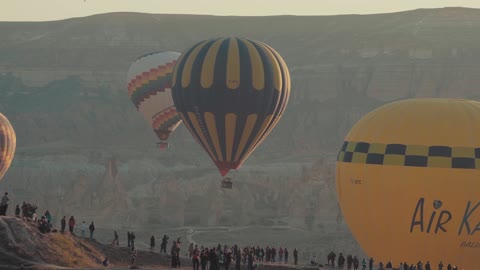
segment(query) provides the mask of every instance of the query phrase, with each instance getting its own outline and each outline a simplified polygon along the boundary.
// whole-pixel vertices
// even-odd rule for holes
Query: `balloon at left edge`
[[[174,105],[171,93],[171,80],[174,66],[181,53],[166,51],[164,52],[155,52],[144,55],[136,59],[131,65],[127,74],[128,94],[132,102],[147,122],[153,129],[160,141],[160,149],[164,149],[168,146],[167,142],[170,136],[182,121]]]
[[[8,120],[4,115],[0,113],[0,180],[2,179],[6,172],[9,168],[13,160],[15,152],[16,146],[16,136],[14,130],[12,126]]]

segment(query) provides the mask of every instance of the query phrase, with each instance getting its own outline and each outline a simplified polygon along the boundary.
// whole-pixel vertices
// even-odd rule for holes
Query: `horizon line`
[[[401,13],[416,11],[421,10],[430,10],[453,9],[463,9],[480,10],[480,8],[467,7],[461,6],[447,6],[445,7],[439,7],[425,8],[425,7],[413,9],[408,9],[390,12],[366,13],[350,13],[328,14],[279,14],[257,15],[234,15],[222,14],[182,13],[153,13],[133,11],[117,11],[101,13],[97,13],[88,15],[73,17],[69,17],[57,19],[47,20],[10,20],[0,21],[0,23],[34,23],[32,22],[41,23],[56,22],[61,21],[99,16],[113,14],[134,14],[163,16],[167,15],[176,16],[194,16],[217,17],[262,17],[288,17],[286,16],[295,17],[321,17],[344,16],[358,16],[381,15]]]

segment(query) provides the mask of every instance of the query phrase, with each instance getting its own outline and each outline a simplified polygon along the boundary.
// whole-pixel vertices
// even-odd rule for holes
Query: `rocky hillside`
[[[371,110],[387,102],[413,97],[460,97],[480,100],[479,84],[480,60],[480,9],[446,8],[373,15],[238,17],[115,13],[50,22],[0,22],[0,111],[10,119],[17,133],[17,155],[0,188],[11,192],[14,202],[31,201],[52,212],[57,222],[64,215],[73,215],[109,226],[143,229],[183,226],[287,226],[320,233],[327,242],[329,235],[340,233],[349,247],[351,238],[338,210],[334,186],[334,163],[337,150],[347,132],[358,119]],[[219,175],[201,148],[197,145],[182,125],[171,139],[172,147],[161,153],[155,145],[156,138],[129,100],[126,91],[126,73],[130,64],[138,55],[157,50],[182,51],[199,40],[223,35],[236,35],[264,41],[276,48],[288,63],[292,76],[292,95],[286,112],[274,131],[249,159],[241,170],[232,174],[235,182],[233,191],[219,189]]]

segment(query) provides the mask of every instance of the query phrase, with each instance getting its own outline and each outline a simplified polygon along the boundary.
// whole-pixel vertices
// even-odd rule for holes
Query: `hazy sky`
[[[276,15],[280,14],[305,15],[360,14],[383,13],[422,8],[434,8],[450,6],[456,6],[480,8],[480,0],[0,0],[0,21],[43,21],[85,16],[102,13],[124,11],[152,13],[197,14],[230,15],[250,15],[254,16],[263,15]]]

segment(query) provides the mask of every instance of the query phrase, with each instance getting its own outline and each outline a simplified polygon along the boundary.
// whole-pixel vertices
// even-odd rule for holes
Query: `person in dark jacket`
[[[17,203],[15,211],[15,216],[19,218],[20,217],[20,213],[21,211],[19,206]]]
[[[227,250],[225,254],[224,265],[225,270],[229,270],[230,265],[232,261],[232,255],[230,250]]]
[[[95,227],[93,222],[93,220],[89,226],[90,236],[90,240],[93,240],[93,234],[95,230]]]
[[[241,262],[242,258],[241,249],[238,249],[237,253],[235,257],[235,270],[240,270],[241,268]]]
[[[431,266],[428,260],[425,265],[425,270],[431,270]]]
[[[351,270],[352,269],[353,259],[352,255],[350,254],[348,254],[347,257],[347,270]]]
[[[173,241],[173,243],[171,249],[171,267],[173,268],[177,268],[177,264],[176,257],[177,259],[176,251],[177,253],[176,242],[177,241]]]
[[[370,258],[369,263],[369,270],[372,270],[373,268],[374,259],[372,258]]]
[[[358,256],[354,256],[353,261],[353,266],[354,270],[358,270],[359,266],[359,261],[357,257]]]
[[[201,268],[202,270],[206,270],[206,268],[208,261],[208,248],[206,248],[202,250],[200,254],[200,262]]]
[[[150,250],[153,251],[154,251],[155,245],[155,237],[152,235],[150,239]]]
[[[75,220],[73,216],[71,216],[71,218],[69,220],[69,230],[71,234],[73,234],[73,230],[75,225]]]
[[[345,258],[342,253],[340,253],[338,259],[337,264],[338,262],[338,266],[340,269],[344,269],[343,268],[345,262]]]
[[[288,263],[289,253],[288,249],[286,248],[285,247],[284,254],[284,261],[286,265]]]
[[[64,216],[61,220],[61,233],[64,233],[65,232],[66,224],[66,216]]]
[[[169,237],[166,235],[164,235],[162,239],[161,248],[160,253],[164,252],[166,254],[167,245]]]

